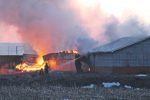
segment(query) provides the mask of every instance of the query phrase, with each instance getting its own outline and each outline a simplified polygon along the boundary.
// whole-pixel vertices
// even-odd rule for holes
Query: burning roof
[[[57,53],[51,53],[47,55],[43,56],[43,58],[39,57],[35,58],[32,58],[36,60],[33,62],[29,62],[31,61],[31,57],[28,58],[28,55],[27,58],[28,59],[26,59],[21,63],[16,66],[16,69],[23,72],[33,72],[37,71],[44,70],[46,64],[48,64],[49,68],[49,69],[53,70],[57,70],[60,69],[60,64],[65,63],[69,61],[74,59],[76,57],[74,57],[76,53],[77,55],[78,51],[74,50],[69,50],[65,51]],[[74,63],[71,64],[68,64],[64,66],[66,67],[62,67],[61,65],[61,68],[64,68],[60,70],[67,69],[67,67],[70,68],[74,66]],[[44,61],[43,59],[44,57]]]
[[[48,54],[43,56],[44,60],[45,61],[46,61],[51,68],[53,70],[68,71],[75,71],[75,64],[74,66],[75,55],[79,53],[78,52],[77,50],[65,50],[67,51],[63,51],[58,53],[50,53]]]

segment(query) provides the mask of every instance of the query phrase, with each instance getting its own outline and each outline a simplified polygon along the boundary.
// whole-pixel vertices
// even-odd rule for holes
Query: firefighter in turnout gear
[[[81,65],[82,66],[80,59],[81,59],[79,54],[76,54],[75,57],[75,64],[77,73],[81,73],[82,71]]]
[[[48,74],[49,70],[49,67],[47,63],[46,63],[44,67],[44,73],[47,74]]]

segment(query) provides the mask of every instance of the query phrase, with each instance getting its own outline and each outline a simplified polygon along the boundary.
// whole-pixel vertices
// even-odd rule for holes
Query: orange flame
[[[53,69],[53,70],[57,68],[57,61],[54,59],[49,59],[51,60],[47,60],[49,61],[47,62],[49,67],[51,68],[49,69]]]
[[[45,62],[44,61],[41,53],[40,56],[37,58],[35,63],[31,65],[27,63],[29,62],[27,61],[21,64],[18,64],[16,67],[17,70],[24,72],[34,72],[42,70],[44,70],[46,63],[48,64],[49,68],[49,69],[53,70],[57,70],[58,66],[58,61],[59,63],[64,61],[61,59],[60,61],[60,59],[56,57],[57,58],[52,58]],[[76,50],[66,50],[68,51],[61,52],[59,53],[73,54],[78,54],[78,51]]]
[[[39,70],[44,69],[45,64],[42,57],[39,56],[36,60],[36,63],[32,65],[28,65],[27,63],[20,64],[16,66],[16,69],[23,72],[32,72],[41,71]]]
[[[76,54],[80,53],[76,50],[66,50],[68,51],[63,51],[60,53],[68,53],[72,54]]]

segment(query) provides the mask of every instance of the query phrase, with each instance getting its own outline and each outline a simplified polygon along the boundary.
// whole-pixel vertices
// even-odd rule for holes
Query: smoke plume
[[[112,20],[110,21],[109,22],[105,24],[105,30],[104,34],[105,34],[107,38],[108,36],[108,42],[115,40],[122,37],[134,36],[138,35],[136,36],[140,36],[144,35],[145,36],[150,34],[150,30],[149,29],[147,24],[146,26],[143,22],[142,24],[141,21],[136,17],[132,17],[128,19],[124,22],[123,23],[119,22],[119,20],[115,18],[111,18],[107,20]]]
[[[103,2],[100,0],[88,0],[90,1],[84,0],[0,0],[0,23],[5,23],[7,27],[14,26],[11,28],[16,31],[12,33],[18,40],[22,42],[26,42],[32,45],[35,50],[39,53],[44,54],[50,52],[55,52],[64,50],[69,49],[77,49],[83,51],[87,50],[87,51],[96,46],[113,40],[120,37],[130,35],[144,34],[148,34],[149,32],[146,27],[148,26],[143,23],[141,23],[141,19],[135,18],[131,18],[131,16],[128,16],[122,21],[120,17],[116,16],[111,16],[114,14],[107,14],[103,8]],[[5,34],[0,31],[0,40],[6,36],[11,37],[10,32]],[[7,39],[9,43],[9,39],[5,38]],[[16,39],[11,39],[14,40]]]

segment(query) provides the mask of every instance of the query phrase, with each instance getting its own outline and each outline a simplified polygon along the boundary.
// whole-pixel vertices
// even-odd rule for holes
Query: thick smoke
[[[0,0],[0,22],[2,22],[7,24],[11,26],[17,27],[17,32],[19,37],[20,36],[23,42],[26,42],[30,44],[40,53],[44,53],[60,51],[68,49],[77,49],[81,51],[86,51],[91,49],[97,45],[99,44],[103,44],[103,40],[110,41],[123,36],[131,35],[144,34],[150,32],[145,29],[145,27],[137,20],[139,19],[130,18],[122,23],[116,18],[114,17],[110,21],[110,16],[107,16],[96,7],[91,9],[91,10],[85,8],[80,12],[81,9],[77,9],[79,5],[81,7],[83,6],[77,4],[72,8],[71,4],[66,2],[71,2],[75,4],[76,0]],[[2,34],[5,35],[9,36],[9,34]],[[96,12],[100,11],[100,13]]]
[[[147,19],[148,15],[146,13],[145,9],[139,5],[141,2],[127,0],[126,2],[123,0],[111,1],[113,0],[93,0],[89,1],[85,0],[70,0],[69,5],[70,3],[70,8],[74,11],[76,16],[80,22],[83,29],[84,28],[91,38],[99,42],[95,42],[96,44],[101,45],[112,41],[122,37],[140,35],[146,35],[150,32],[148,28],[149,26],[148,24],[149,20]],[[144,1],[143,3],[145,4],[148,3]],[[148,8],[150,8],[147,4],[146,6]],[[141,8],[139,12],[139,7]],[[128,3],[131,3],[129,6]],[[124,4],[122,3],[123,1],[124,3]]]
[[[143,36],[148,35],[150,34],[150,29],[149,31],[148,25],[147,25],[143,23],[141,23],[141,21],[136,17],[130,17],[130,18],[123,22],[124,23],[119,22],[119,20],[115,18],[110,18],[111,22],[110,20],[109,22],[105,24],[105,30],[104,34],[105,34],[109,41],[108,42],[115,40],[122,37],[133,36],[140,36],[145,35]]]
[[[16,42],[20,42],[20,39],[17,33],[16,34],[17,28],[16,27],[9,25],[3,24],[5,23],[0,23],[0,42]],[[8,41],[8,40],[9,40],[10,41]]]
[[[94,41],[88,37],[86,33],[80,26],[80,25],[77,20],[73,17],[73,13],[65,8],[64,0],[14,0],[0,0],[0,21],[18,27],[18,35],[21,36],[23,42],[27,42],[33,46],[38,52],[42,52],[41,51],[45,53],[50,52],[54,52],[62,50],[71,49],[77,49],[78,39],[84,37],[85,34],[89,41]],[[6,34],[4,35],[8,35],[10,34]]]

